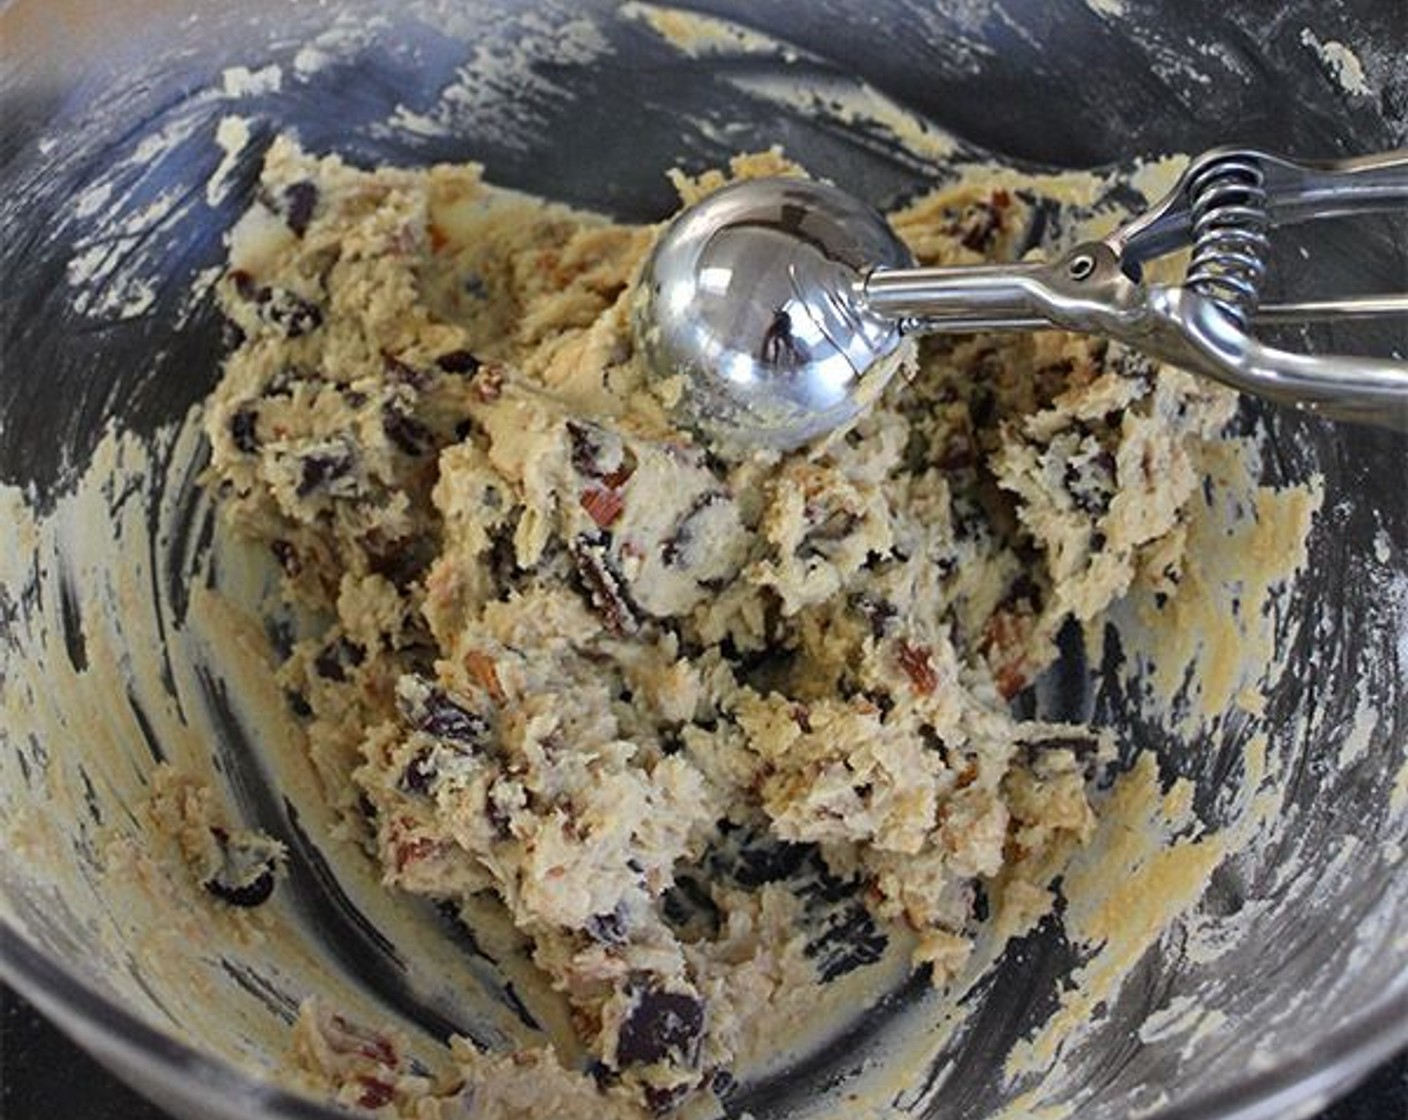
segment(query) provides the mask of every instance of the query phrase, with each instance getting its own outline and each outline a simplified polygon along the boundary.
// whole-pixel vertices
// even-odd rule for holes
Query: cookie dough
[[[396,1050],[338,1045],[351,1028],[326,1008],[307,1007],[298,1027],[298,1060],[341,1100],[425,1117],[454,1097],[488,1117],[560,1114],[657,1115],[720,1086],[807,1004],[798,993],[873,962],[888,941],[902,938],[939,985],[963,968],[975,926],[997,907],[1032,921],[1050,905],[1049,883],[1093,829],[1092,784],[1114,745],[1093,728],[1016,719],[1009,706],[1056,657],[1056,634],[1071,619],[1087,624],[1138,581],[1156,589],[1179,581],[1194,452],[1230,418],[1232,394],[1098,340],[1055,333],[929,341],[879,404],[851,430],[808,452],[725,463],[668,423],[634,356],[628,318],[633,281],[655,233],[490,187],[474,166],[361,171],[280,138],[268,152],[258,200],[231,236],[230,266],[218,289],[232,345],[205,423],[213,454],[207,477],[235,529],[268,548],[289,603],[322,620],[316,637],[297,643],[280,671],[328,795],[380,861],[388,887],[454,903],[497,897],[570,1007],[587,1062],[574,1069],[549,1050],[493,1057],[456,1044],[456,1083],[409,1076]],[[972,177],[891,215],[921,263],[974,262],[1017,254],[1034,207],[1059,201]],[[685,203],[737,176],[802,172],[767,152],[697,179],[674,176]]]

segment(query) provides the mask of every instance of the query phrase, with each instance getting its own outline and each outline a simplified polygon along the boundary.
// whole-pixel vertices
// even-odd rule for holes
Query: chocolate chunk
[[[1020,603],[1035,605],[1039,598],[1040,589],[1029,573],[1021,572],[1015,578],[1007,590],[1001,601],[1000,606],[1014,606]]]
[[[878,640],[884,637],[893,629],[899,613],[896,605],[883,598],[862,592],[851,594],[850,604],[863,615],[869,624],[872,636]]]
[[[232,319],[224,316],[221,321],[221,347],[227,352],[236,350],[246,341],[247,335],[241,326]]]
[[[583,929],[595,941],[614,946],[624,946],[628,941],[627,923],[624,908],[619,904],[613,912],[590,916]]]
[[[422,796],[428,796],[438,775],[438,770],[434,764],[432,749],[424,748],[416,753],[406,767],[398,781],[398,786],[402,791]]]
[[[255,301],[260,290],[253,277],[248,271],[240,269],[232,269],[227,274],[237,294],[244,300]]]
[[[1025,742],[1023,746],[1033,758],[1047,752],[1059,750],[1068,750],[1079,760],[1083,761],[1093,757],[1099,749],[1100,741],[1098,737],[1078,732],[1047,736]]]
[[[294,690],[289,690],[284,694],[290,709],[294,714],[303,719],[307,719],[313,716],[313,710],[304,695]]]
[[[313,302],[286,289],[265,285],[258,285],[251,274],[243,270],[232,270],[229,275],[237,294],[242,298],[253,302],[261,320],[280,329],[287,338],[296,338],[307,334],[322,324],[322,310]]]
[[[1062,486],[1077,509],[1094,516],[1101,516],[1107,512],[1113,496],[1115,461],[1107,451],[1102,451],[1089,461],[1083,469],[1069,460],[1065,465],[1062,479]]]
[[[972,909],[973,920],[980,923],[988,920],[991,910],[989,897],[983,884],[974,882]]]
[[[307,497],[317,491],[327,489],[329,484],[350,474],[354,466],[354,456],[350,448],[345,448],[338,452],[316,452],[307,454],[302,458],[300,478],[296,490],[297,497]]]
[[[640,628],[640,620],[637,611],[624,588],[624,581],[612,570],[605,547],[581,538],[568,547],[581,585],[590,603],[602,618],[608,630],[617,635],[631,635]]]
[[[657,1116],[670,1112],[688,1096],[692,1089],[691,1085],[685,1083],[665,1087],[650,1085],[644,1087],[644,1098],[646,1106]]]
[[[308,376],[302,371],[294,367],[286,365],[277,370],[269,379],[259,394],[265,399],[286,398],[292,397],[295,382],[303,380]]]
[[[676,873],[676,879],[661,897],[661,910],[663,918],[682,941],[693,941],[716,937],[722,925],[722,914],[703,880],[688,871]]]
[[[963,246],[975,252],[984,253],[991,250],[1002,227],[1004,213],[1011,206],[1011,194],[1001,187],[993,192],[989,199],[976,202],[967,207],[949,229],[950,233],[957,234]]]
[[[710,490],[696,497],[682,515],[671,534],[661,544],[661,559],[668,568],[684,566],[689,549],[697,534],[699,517],[711,507],[728,500],[728,496],[724,491]]]
[[[388,404],[383,408],[382,419],[383,429],[388,439],[403,452],[411,456],[422,455],[434,445],[434,437],[429,427],[393,404]]]
[[[283,207],[285,220],[290,229],[300,238],[305,234],[315,211],[319,197],[318,189],[314,183],[305,180],[294,183],[286,187],[283,193]]]
[[[255,454],[261,446],[257,433],[258,414],[253,409],[241,408],[232,414],[229,421],[229,429],[232,441],[237,449],[246,454]]]
[[[796,554],[799,558],[810,558],[816,556],[829,557],[835,552],[835,545],[849,537],[862,523],[862,518],[850,510],[842,509],[824,511],[808,508],[806,514],[809,521],[816,519],[814,526],[808,530],[799,543]]]
[[[636,987],[634,1005],[620,1025],[617,1043],[617,1067],[655,1063],[668,1060],[687,1065],[696,1060],[704,1023],[704,1006],[701,1000],[690,993],[667,991],[654,986]]]
[[[228,904],[245,908],[257,907],[271,898],[275,885],[278,853],[281,849],[277,842],[259,833],[229,833],[224,828],[212,827],[210,831],[218,849],[220,864],[213,874],[203,882],[204,889]]]
[[[361,543],[366,552],[369,570],[389,580],[398,590],[405,591],[417,580],[421,578],[434,560],[436,547],[433,540],[420,536],[413,536],[388,540],[380,533],[373,531],[362,538]]]
[[[457,349],[441,355],[436,359],[436,363],[443,372],[464,375],[472,375],[478,372],[482,364],[476,355],[466,349]]]
[[[948,744],[931,724],[920,724],[919,731],[920,739],[926,749],[937,753],[946,766],[951,765],[952,751]]]
[[[321,326],[323,319],[322,310],[311,301],[284,289],[265,289],[270,294],[266,300],[259,300],[261,318],[282,330],[285,336],[290,339],[298,338],[311,332]]]
[[[404,718],[415,729],[436,737],[477,747],[486,744],[491,732],[491,726],[487,719],[453,699],[442,689],[419,678],[402,678],[403,684],[398,690],[398,702]]]
[[[425,372],[405,361],[386,351],[382,351],[383,368],[388,380],[418,389],[424,388],[429,382],[429,377]]]
[[[325,678],[343,683],[347,678],[347,669],[361,665],[365,659],[366,648],[342,635],[322,649],[315,658],[314,664],[319,674]]]
[[[269,544],[271,551],[285,573],[292,577],[299,575],[302,568],[301,560],[294,546],[289,541],[282,539],[276,539]]]
[[[443,692],[434,691],[426,701],[426,715],[419,725],[419,729],[438,737],[468,743],[478,743],[483,741],[489,733],[489,724],[484,718],[449,699]]]
[[[566,428],[569,437],[571,461],[575,470],[584,477],[599,479],[609,487],[618,488],[627,482],[637,467],[636,456],[617,434],[599,426],[578,421],[567,421]]]
[[[296,338],[315,330],[322,322],[322,310],[306,298],[285,289],[258,285],[251,274],[243,270],[232,270],[229,275],[237,294],[242,298],[254,303],[260,320],[279,328],[289,338]]]
[[[566,425],[571,449],[571,461],[573,466],[579,473],[592,477],[599,477],[600,463],[603,453],[603,433],[601,429],[575,421],[568,421]]]

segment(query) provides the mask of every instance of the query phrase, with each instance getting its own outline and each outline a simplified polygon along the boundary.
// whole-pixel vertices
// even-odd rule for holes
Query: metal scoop
[[[1195,159],[1169,194],[1150,210],[1102,240],[1081,243],[1054,262],[914,269],[909,253],[877,212],[831,185],[800,179],[749,179],[723,188],[682,213],[660,238],[645,271],[635,312],[637,337],[653,379],[675,418],[724,448],[793,448],[850,422],[874,399],[897,367],[900,343],[906,334],[1057,328],[1101,335],[1247,392],[1334,418],[1408,430],[1408,363],[1383,359],[1303,354],[1270,347],[1248,333],[1251,324],[1408,312],[1408,293],[1257,306],[1272,228],[1322,217],[1408,208],[1408,150],[1337,162],[1297,163],[1254,150],[1221,147]],[[1181,249],[1192,250],[1182,285],[1148,284],[1141,279],[1146,263]]]

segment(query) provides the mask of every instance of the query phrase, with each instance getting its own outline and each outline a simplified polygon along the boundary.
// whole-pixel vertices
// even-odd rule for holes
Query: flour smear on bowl
[[[230,235],[230,263],[191,296],[217,299],[229,325],[222,379],[212,398],[150,441],[112,431],[74,486],[50,505],[9,487],[0,508],[22,546],[1,557],[6,735],[54,751],[74,735],[105,744],[103,770],[51,765],[37,778],[5,752],[6,845],[45,879],[99,903],[77,922],[119,997],[187,1025],[224,1017],[229,1059],[323,1097],[406,1117],[713,1114],[739,1089],[832,1041],[861,1010],[916,977],[930,988],[820,1108],[880,1117],[938,1099],[944,1079],[916,1080],[968,1020],[972,994],[1011,940],[1058,919],[1081,959],[1043,1024],[1007,1056],[1016,1116],[1074,1108],[1063,1063],[1145,953],[1174,931],[1212,958],[1236,921],[1189,918],[1216,868],[1274,821],[1285,792],[1263,735],[1250,737],[1220,830],[1199,821],[1192,785],[1088,723],[1016,716],[1073,640],[1093,663],[1117,629],[1129,687],[1146,689],[1149,717],[1183,737],[1231,710],[1255,717],[1279,671],[1276,625],[1321,500],[1319,486],[1261,487],[1258,439],[1228,432],[1237,401],[1228,391],[1094,339],[1051,333],[924,342],[871,414],[825,445],[787,456],[724,462],[670,425],[639,369],[627,320],[633,281],[659,227],[630,226],[491,186],[493,168],[360,169],[282,137],[268,150],[256,203]],[[1169,160],[1123,176],[1037,175],[956,163],[940,187],[889,216],[922,263],[975,263],[1020,253],[1038,216],[1073,235],[1114,225],[1117,187],[1155,196],[1180,164]],[[286,872],[286,848],[329,852],[338,890],[394,937],[409,988],[465,1028],[449,1041],[393,1014],[337,968],[300,950],[300,884]],[[629,13],[694,53],[785,49],[666,9],[634,4]],[[952,144],[869,91],[833,111],[866,118],[927,160],[954,156]],[[242,778],[209,745],[234,735],[293,811],[241,819]],[[669,173],[684,205],[737,176],[805,173],[774,151],[696,176]],[[1146,1025],[1149,1040],[1215,1033],[1217,1010],[1177,999]],[[206,195],[219,202],[251,130],[227,113],[217,135],[226,152]],[[228,77],[228,97],[280,88],[276,69]],[[431,914],[476,939],[461,960],[424,919]],[[132,315],[151,305],[137,274],[120,291]],[[434,110],[387,126],[434,131]],[[75,263],[75,283],[108,266],[97,256]]]

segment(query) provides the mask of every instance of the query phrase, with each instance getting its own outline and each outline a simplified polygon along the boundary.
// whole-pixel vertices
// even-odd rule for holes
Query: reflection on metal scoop
[[[1258,306],[1272,227],[1333,215],[1404,208],[1408,201],[1408,152],[1317,164],[1298,164],[1256,151],[1220,148],[1195,159],[1170,194],[1142,216],[1100,241],[1079,245],[1054,262],[914,269],[908,253],[879,214],[831,185],[800,179],[759,179],[730,184],[686,211],[663,233],[647,266],[635,311],[637,338],[652,376],[676,419],[725,450],[790,449],[851,422],[873,401],[897,367],[901,341],[910,333],[1060,328],[1112,337],[1153,356],[1269,399],[1301,405],[1328,417],[1408,429],[1408,364],[1375,358],[1312,356],[1267,347],[1247,332],[1249,322],[1282,322],[1346,316],[1408,313],[1408,293]],[[1185,247],[1192,255],[1182,286],[1143,284],[1143,265]]]
[[[751,445],[790,448],[853,421],[869,398],[864,379],[884,370],[902,340],[900,322],[869,307],[862,292],[867,275],[878,266],[901,270],[912,264],[908,251],[877,213],[833,186],[808,180],[781,178],[743,181],[724,188],[681,215],[663,235],[654,252],[637,309],[639,337],[652,372],[680,377],[677,416],[712,437]]]

